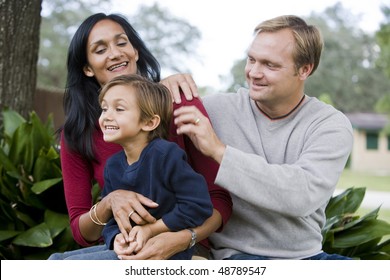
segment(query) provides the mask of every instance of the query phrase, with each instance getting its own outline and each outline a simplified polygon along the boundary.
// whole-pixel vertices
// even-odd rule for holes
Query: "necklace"
[[[303,101],[305,97],[305,95],[303,95],[298,104],[290,111],[286,114],[278,117],[271,117],[266,113],[258,106],[257,102],[255,102],[256,105],[259,110],[267,117],[271,120],[277,120],[282,119],[287,117],[295,111],[300,105]]]

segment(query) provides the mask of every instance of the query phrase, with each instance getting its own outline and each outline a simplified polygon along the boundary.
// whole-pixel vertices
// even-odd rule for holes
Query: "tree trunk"
[[[39,46],[40,29],[41,15],[40,16],[42,0],[0,0],[0,28],[1,32],[0,43],[0,112],[6,107],[15,110],[26,118],[33,107],[33,98],[36,86],[37,70],[37,65]]]

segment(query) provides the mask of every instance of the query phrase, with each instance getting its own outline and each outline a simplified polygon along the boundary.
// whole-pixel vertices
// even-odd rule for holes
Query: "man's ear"
[[[301,80],[306,80],[310,75],[313,69],[314,65],[315,64],[306,64],[304,65],[298,69],[298,74]]]
[[[84,74],[89,77],[93,77],[95,75],[92,69],[87,65],[83,67]]]
[[[145,121],[143,127],[142,125],[142,130],[149,132],[157,128],[161,121],[160,116],[156,115],[155,114],[152,118],[147,121]]]

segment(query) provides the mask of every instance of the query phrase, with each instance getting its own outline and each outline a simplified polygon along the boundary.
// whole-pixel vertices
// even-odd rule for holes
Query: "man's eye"
[[[272,63],[267,63],[267,65],[266,63],[267,67],[272,69],[277,68],[277,65],[276,65]]]

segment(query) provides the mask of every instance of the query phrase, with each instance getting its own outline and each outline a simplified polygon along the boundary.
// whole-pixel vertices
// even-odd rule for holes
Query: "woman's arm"
[[[92,186],[91,181],[93,180],[92,173],[87,171],[91,169],[91,167],[87,161],[83,159],[76,153],[69,150],[66,144],[63,134],[61,134],[61,151],[61,163],[63,180],[65,197],[70,220],[70,224],[73,236],[76,242],[82,246],[90,246],[99,239],[102,227],[94,224],[88,217],[88,212],[91,207],[92,196],[91,192]],[[89,229],[86,232],[81,228],[85,223]],[[96,235],[89,233],[97,231]],[[85,222],[86,217],[88,221]]]
[[[96,225],[92,220],[90,214],[93,218],[97,217],[102,223],[106,223],[113,216],[116,221],[120,231],[126,240],[128,240],[128,234],[132,228],[129,220],[131,218],[136,224],[154,223],[157,220],[144,208],[147,207],[153,208],[159,205],[143,195],[131,191],[123,190],[115,190],[115,191],[108,193],[97,205],[91,214],[89,212],[80,216],[80,223],[79,221],[80,230],[84,236],[87,236],[93,240],[100,239],[103,228],[103,225]],[[129,214],[134,211],[130,218],[129,218]],[[99,231],[95,228],[100,226]]]

